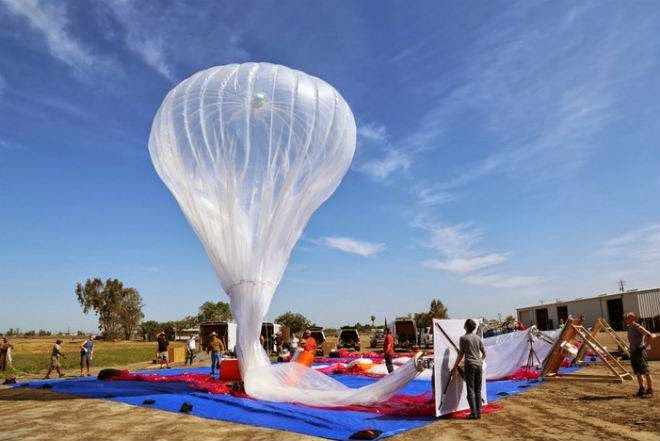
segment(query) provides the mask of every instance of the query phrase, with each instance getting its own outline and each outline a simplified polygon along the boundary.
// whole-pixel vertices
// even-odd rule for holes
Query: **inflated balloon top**
[[[179,84],[167,94],[153,121],[149,142],[149,151],[157,172],[174,196],[202,243],[229,298],[238,327],[236,350],[246,391],[257,398],[322,405],[346,404],[375,401],[391,395],[403,384],[416,375],[415,367],[409,367],[397,377],[364,391],[352,390],[324,375],[296,363],[273,367],[259,342],[261,325],[294,246],[313,212],[334,192],[348,169],[354,153],[356,140],[355,120],[349,106],[334,88],[318,78],[281,66],[264,63],[247,63],[214,67],[197,73]]]
[[[356,126],[350,108],[334,88],[320,79],[286,67],[264,63],[246,63],[214,67],[197,73],[180,83],[168,93],[154,119],[149,142],[149,150],[157,172],[174,195],[186,216],[200,238],[227,292],[231,294],[233,286],[244,281],[277,284],[293,247],[312,213],[332,194],[348,169],[355,150]]]

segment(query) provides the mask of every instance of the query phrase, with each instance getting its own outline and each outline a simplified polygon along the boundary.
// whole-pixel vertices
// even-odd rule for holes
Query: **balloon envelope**
[[[247,63],[214,67],[195,74],[179,84],[167,94],[153,121],[149,142],[150,155],[157,172],[174,196],[202,243],[229,298],[238,326],[237,352],[247,392],[255,396],[292,401],[332,404],[349,392],[339,383],[313,371],[296,367],[272,369],[259,341],[261,325],[294,246],[313,212],[334,192],[348,169],[355,151],[356,133],[355,121],[349,106],[334,88],[318,78],[281,66],[264,63]],[[311,397],[308,390],[324,389],[326,398]],[[331,398],[328,389],[337,389]]]

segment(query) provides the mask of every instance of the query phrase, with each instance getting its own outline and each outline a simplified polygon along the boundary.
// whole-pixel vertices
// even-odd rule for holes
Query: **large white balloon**
[[[214,67],[197,73],[179,84],[167,94],[154,119],[149,140],[149,149],[153,163],[159,175],[171,191],[202,243],[229,298],[238,326],[237,353],[248,394],[291,401],[291,393],[275,392],[281,386],[300,386],[299,381],[292,383],[292,379],[315,374],[276,375],[259,343],[261,324],[294,246],[313,212],[334,192],[348,169],[355,151],[356,129],[353,115],[348,105],[335,89],[320,79],[286,67],[264,63],[248,63]],[[319,387],[329,389],[324,379]]]

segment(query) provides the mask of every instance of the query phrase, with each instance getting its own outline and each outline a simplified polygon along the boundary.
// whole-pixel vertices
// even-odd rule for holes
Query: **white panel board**
[[[453,319],[441,320],[433,319],[435,383],[435,394],[436,416],[444,415],[469,408],[465,383],[463,379],[458,373],[450,378],[450,372],[457,357],[457,352],[438,327],[439,325],[457,347],[460,336],[465,334],[463,327],[466,319]],[[486,381],[486,366],[484,363],[484,372],[482,378],[482,405],[487,404]],[[479,326],[480,320],[473,319]]]

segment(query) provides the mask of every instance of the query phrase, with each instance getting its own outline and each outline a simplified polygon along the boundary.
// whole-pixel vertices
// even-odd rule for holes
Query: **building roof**
[[[579,302],[604,299],[618,297],[626,295],[634,295],[651,292],[660,291],[660,288],[652,288],[650,289],[645,289],[641,290],[633,289],[622,292],[606,293],[589,297],[579,297],[574,299],[568,300],[561,300],[553,302],[539,304],[516,308],[517,311],[536,308],[542,307],[555,306],[559,306]]]

